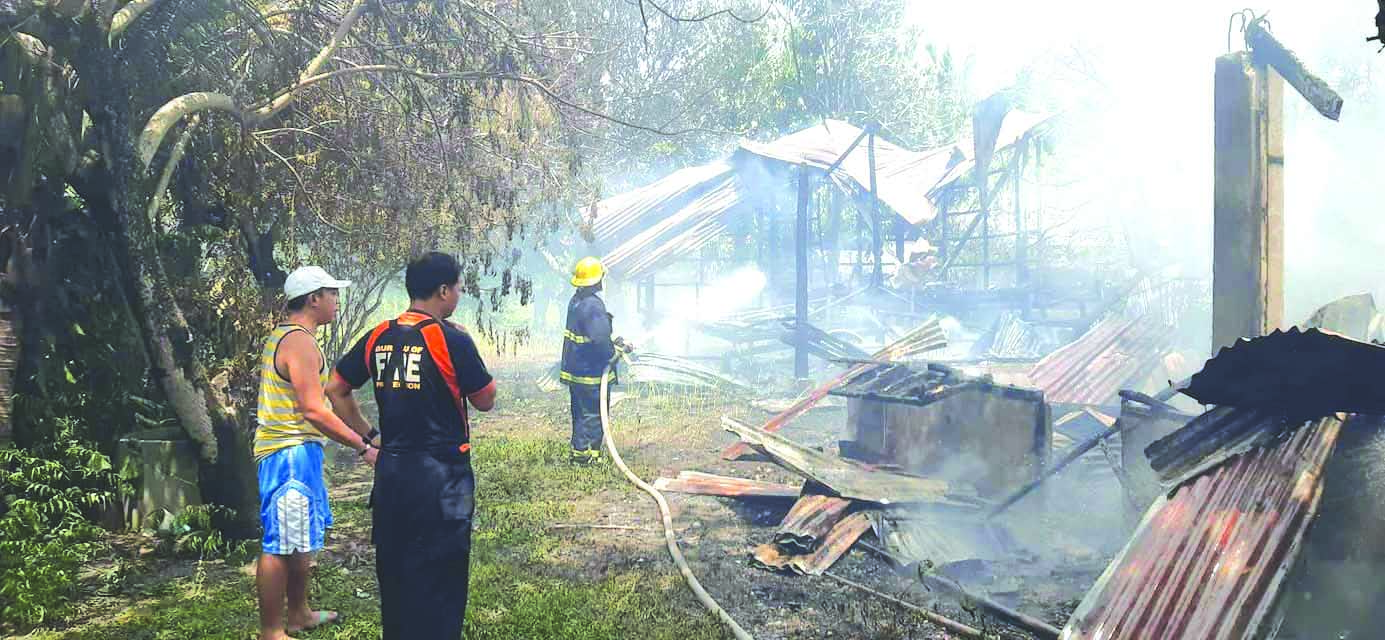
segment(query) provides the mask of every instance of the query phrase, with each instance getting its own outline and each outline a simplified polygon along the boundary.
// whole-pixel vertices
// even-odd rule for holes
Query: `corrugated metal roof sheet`
[[[1061,636],[1064,640],[1173,639],[1205,640],[1253,638],[1267,618],[1284,576],[1296,558],[1300,542],[1317,509],[1322,490],[1322,470],[1337,441],[1342,422],[1334,416],[1313,422],[1271,447],[1252,449],[1189,481],[1151,507],[1133,537],[1077,608]]]
[[[1069,330],[1052,327],[1044,327],[1023,320],[1017,312],[1005,311],[997,319],[994,325],[972,347],[971,355],[978,358],[1011,359],[1039,359],[1069,341]]]
[[[1150,444],[1144,452],[1152,468],[1163,482],[1172,482],[1219,464],[1227,458],[1268,442],[1284,432],[1302,423],[1291,423],[1272,413],[1228,406],[1214,408],[1191,420],[1182,428]]]
[[[636,277],[666,261],[691,252],[723,233],[729,216],[753,211],[754,199],[731,166],[723,162],[679,170],[645,187],[598,202],[591,210],[592,232],[598,246],[610,248],[601,259],[607,268],[623,277]]]
[[[826,495],[809,494],[801,496],[782,520],[773,540],[775,544],[785,549],[801,553],[811,551],[822,537],[844,516],[852,501],[847,499]]]
[[[1055,351],[1038,362],[1028,374],[1031,383],[1045,392],[1045,399],[1052,403],[1103,405],[1118,405],[1118,391],[1149,376],[1160,363],[1160,359],[1172,340],[1175,329],[1149,317],[1128,318],[1114,314],[1100,321],[1075,341]]]
[[[910,151],[877,137],[875,141],[876,183],[880,201],[913,225],[929,222],[936,216],[936,208],[928,196],[948,173],[952,160],[952,146],[920,152]],[[805,165],[824,171],[838,160],[863,133],[862,129],[845,122],[829,119],[818,125],[784,136],[769,143],[741,142],[739,152],[794,165]],[[870,174],[868,141],[862,141],[841,163],[830,177],[837,185],[850,193],[862,196],[869,194]]]
[[[869,366],[865,370],[855,373],[844,383],[829,393],[845,397],[860,397],[885,401],[924,405],[944,399],[955,393],[966,390],[978,390],[1041,401],[1040,395],[1032,389],[996,384],[990,376],[977,377],[964,375],[958,370],[943,364],[930,363],[924,368],[915,368],[905,364],[893,364],[884,363]]]
[[[1302,330],[1294,327],[1284,331],[1277,330],[1265,336],[1239,340],[1232,346],[1223,348],[1192,379],[1183,393],[1205,404],[1251,407],[1282,413],[1294,419],[1306,419],[1334,412],[1384,414],[1385,394],[1381,392],[1381,381],[1385,379],[1385,347],[1314,329]]]

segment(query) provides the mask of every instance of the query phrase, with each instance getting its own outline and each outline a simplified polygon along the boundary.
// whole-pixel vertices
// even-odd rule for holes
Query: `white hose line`
[[[613,461],[629,481],[653,497],[657,504],[661,515],[666,545],[670,555],[693,593],[702,604],[728,626],[737,640],[753,640],[752,636],[745,631],[725,610],[721,608],[703,588],[688,566],[677,544],[669,508],[662,494],[652,486],[644,482],[626,466],[614,445],[608,408],[610,364],[608,364],[601,378],[599,402],[604,444]]]

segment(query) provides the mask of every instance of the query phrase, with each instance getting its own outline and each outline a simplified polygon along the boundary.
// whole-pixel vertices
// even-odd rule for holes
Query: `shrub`
[[[98,508],[107,506],[129,487],[113,470],[109,458],[77,438],[72,420],[59,420],[59,430],[49,442],[29,449],[0,448],[0,624],[35,626],[64,615],[77,592],[77,577],[81,564],[105,548],[101,529],[90,520]]]

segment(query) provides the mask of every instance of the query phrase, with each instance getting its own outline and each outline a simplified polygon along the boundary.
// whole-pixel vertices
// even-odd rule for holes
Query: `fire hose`
[[[751,636],[707,593],[690,569],[681,553],[676,540],[669,507],[665,499],[659,491],[642,480],[627,467],[616,448],[613,439],[609,413],[609,379],[614,361],[606,366],[602,374],[600,386],[600,415],[603,432],[603,443],[615,464],[630,482],[653,497],[660,511],[664,532],[664,537],[669,554],[697,599],[729,628],[737,640],[754,640]]]

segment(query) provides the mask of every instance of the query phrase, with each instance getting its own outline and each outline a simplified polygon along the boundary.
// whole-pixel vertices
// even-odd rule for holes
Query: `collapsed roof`
[[[680,169],[653,183],[594,203],[587,213],[594,243],[607,267],[622,277],[635,278],[692,252],[724,232],[733,218],[771,207],[766,186],[793,166],[805,166],[830,179],[837,187],[861,200],[870,197],[870,142],[862,141],[867,131],[840,120],[826,120],[822,123],[766,143],[742,141],[731,157],[704,165]],[[974,163],[970,139],[922,152],[909,150],[876,137],[873,142],[876,170],[875,181],[879,202],[914,226],[932,220],[949,187],[969,181]],[[1034,135],[1052,117],[1011,110],[1005,117],[995,147],[998,151]]]

